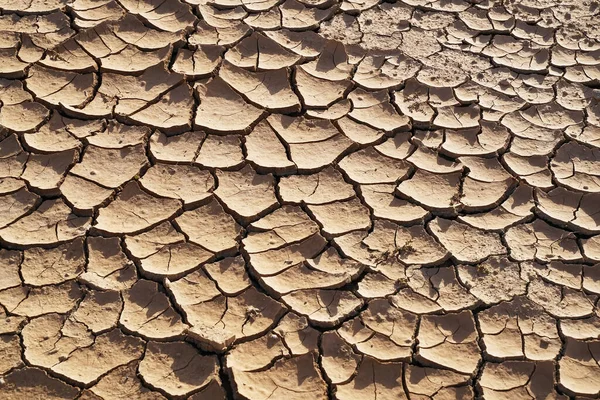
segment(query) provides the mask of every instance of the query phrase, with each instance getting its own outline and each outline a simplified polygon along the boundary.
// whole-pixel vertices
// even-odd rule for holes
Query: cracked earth
[[[158,400],[279,399],[589,399],[600,395],[600,3],[583,0],[0,0],[0,399]]]

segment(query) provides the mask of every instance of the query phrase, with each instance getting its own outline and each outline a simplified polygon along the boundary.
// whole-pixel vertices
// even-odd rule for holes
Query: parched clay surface
[[[600,2],[583,0],[0,0],[0,399],[13,400],[310,400],[593,399],[600,395]]]

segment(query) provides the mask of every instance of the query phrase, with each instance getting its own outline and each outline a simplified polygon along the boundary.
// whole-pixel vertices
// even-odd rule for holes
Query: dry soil
[[[0,0],[0,398],[8,400],[137,400],[180,399],[318,400],[587,399],[600,397],[600,43],[600,3],[585,0]]]

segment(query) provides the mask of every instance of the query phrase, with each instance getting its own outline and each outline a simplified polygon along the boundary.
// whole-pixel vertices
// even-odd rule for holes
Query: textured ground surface
[[[598,398],[600,391],[600,75],[600,3],[586,0],[427,1],[323,0],[0,0],[0,399],[287,399],[539,399]]]

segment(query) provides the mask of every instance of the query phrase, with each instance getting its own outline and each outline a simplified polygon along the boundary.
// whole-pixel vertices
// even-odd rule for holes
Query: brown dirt
[[[585,399],[600,398],[600,4],[596,1],[497,0],[0,0],[0,399],[158,400],[459,399]]]

